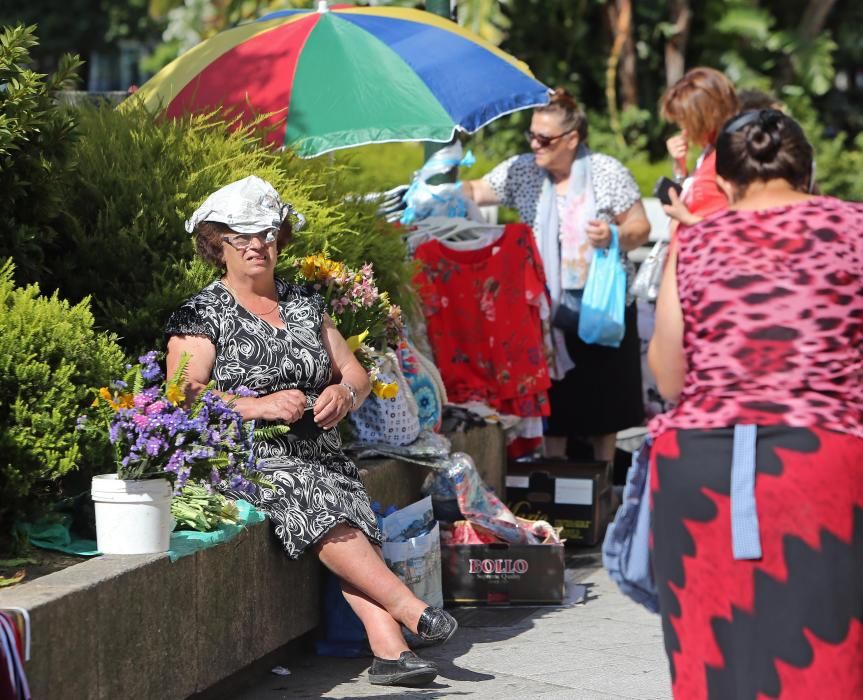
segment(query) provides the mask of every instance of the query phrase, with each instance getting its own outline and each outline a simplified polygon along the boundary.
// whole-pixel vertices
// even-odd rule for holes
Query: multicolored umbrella
[[[534,78],[526,65],[451,21],[423,11],[389,7],[330,6],[320,1],[317,10],[286,10],[267,15],[260,20],[222,32],[179,57],[142,86],[138,94],[150,108],[165,107],[169,116],[223,109],[228,117],[238,116],[241,124],[260,117],[272,144],[289,146],[305,158],[337,149],[378,142],[409,141],[449,142],[457,131],[472,133],[503,114],[548,103],[548,88]]]

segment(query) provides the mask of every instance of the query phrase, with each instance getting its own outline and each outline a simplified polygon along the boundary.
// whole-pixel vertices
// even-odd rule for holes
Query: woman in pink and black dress
[[[657,304],[657,324],[649,355],[663,395],[679,402],[674,410],[655,419],[649,427],[655,440],[651,461],[654,563],[675,698],[863,698],[863,205],[812,195],[813,152],[798,124],[777,110],[745,112],[725,124],[716,143],[717,182],[729,198],[730,208],[679,232],[679,248],[672,253]]]

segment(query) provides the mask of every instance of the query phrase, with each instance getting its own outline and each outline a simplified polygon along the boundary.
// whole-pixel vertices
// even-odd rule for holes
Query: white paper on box
[[[554,502],[558,504],[591,505],[593,501],[593,480],[580,478],[555,478],[555,487]]]
[[[529,476],[506,476],[505,483],[507,487],[516,488],[529,488]]]

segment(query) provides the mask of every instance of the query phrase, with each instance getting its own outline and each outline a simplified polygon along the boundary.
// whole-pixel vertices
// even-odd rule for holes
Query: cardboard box
[[[560,544],[538,545],[514,545],[503,543],[442,545],[442,572],[444,600],[451,603],[488,604],[518,604],[561,603],[565,595],[564,572],[564,547]]]
[[[612,476],[614,467],[611,463],[588,461],[583,462],[544,460],[535,460],[526,462],[514,461],[509,462],[506,480],[507,504],[514,514],[522,518],[546,520],[556,527],[562,527],[561,537],[566,539],[566,544],[594,546],[599,542],[612,515],[613,499]]]

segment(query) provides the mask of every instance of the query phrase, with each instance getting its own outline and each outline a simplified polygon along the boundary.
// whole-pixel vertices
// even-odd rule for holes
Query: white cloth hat
[[[286,217],[293,215],[298,219],[293,227],[295,231],[299,230],[305,225],[305,218],[293,209],[290,204],[283,203],[278,193],[271,184],[256,176],[249,176],[225,186],[210,195],[185,223],[186,232],[192,233],[201,222],[209,221],[226,224],[235,232],[245,234],[257,233],[269,229],[278,229]]]

